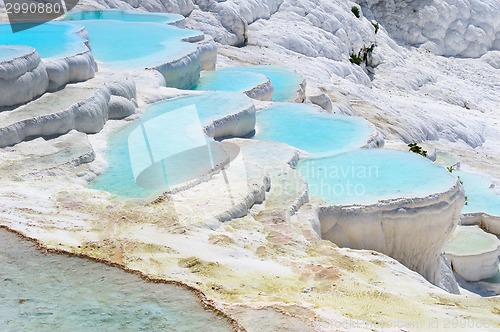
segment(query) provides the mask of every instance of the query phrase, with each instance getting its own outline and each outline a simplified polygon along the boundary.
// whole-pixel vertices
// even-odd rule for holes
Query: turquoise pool
[[[176,22],[185,18],[181,14],[160,13],[155,13],[131,11],[115,10],[96,10],[94,11],[84,11],[68,13],[64,18],[64,20],[116,20],[126,22],[143,22],[166,23],[166,24]]]
[[[308,181],[310,196],[318,196],[324,199],[327,204],[331,205],[374,204],[381,200],[399,198],[421,197],[440,192],[445,192],[454,185],[456,178],[443,168],[416,154],[386,149],[358,149],[333,156],[315,159],[305,159],[300,161],[297,167],[299,172]]]
[[[500,195],[495,192],[494,188],[491,188],[492,183],[488,180],[480,175],[461,171],[454,171],[453,174],[460,177],[463,182],[468,203],[462,210],[463,213],[470,213],[483,212],[495,216],[500,216]]]
[[[242,109],[247,109],[253,105],[249,98],[238,93],[222,92],[213,92],[177,98],[153,104],[148,107],[143,117],[112,135],[108,143],[111,148],[107,150],[106,159],[109,165],[108,169],[90,184],[91,188],[107,191],[125,197],[146,197],[168,189],[172,186],[195,178],[206,173],[217,163],[225,160],[225,153],[219,149],[210,137],[201,136],[203,127],[209,125],[214,121]],[[193,106],[197,110],[195,115],[192,110]],[[208,144],[213,148],[208,150]]]
[[[29,29],[13,33],[9,23],[0,23],[0,34],[1,38],[0,43],[7,45],[23,45],[35,48],[38,52],[41,58],[60,58],[73,55],[88,50],[84,43],[86,40],[75,33],[83,26],[62,22],[49,22]]]
[[[294,103],[279,103],[257,112],[257,122],[255,139],[282,142],[302,150],[314,156],[319,156],[360,147],[366,144],[369,137],[374,129],[368,122],[361,118],[326,113],[314,105]]]
[[[192,86],[190,90],[209,91],[221,91],[244,92],[249,91],[258,86],[266,83],[268,79],[265,75],[257,73],[251,73],[235,71],[206,71],[201,73],[201,76],[197,84]]]
[[[197,49],[196,45],[186,42],[180,41],[183,39],[198,36],[203,33],[198,31],[181,29],[171,26],[162,24],[129,22],[98,20],[91,20],[87,21],[79,21],[78,24],[83,24],[86,28],[88,32],[93,54],[97,61],[103,62],[107,66],[117,69],[140,69],[153,66],[158,65],[181,58]]]
[[[57,254],[48,254],[36,249],[34,244],[0,228],[0,278],[2,285],[0,289],[0,331],[187,331],[232,331],[231,325],[223,318],[210,311],[204,309],[197,297],[190,291],[179,286],[146,282],[137,276],[112,267],[80,258]]]
[[[279,102],[285,102],[294,100],[302,82],[302,77],[293,71],[283,67],[264,65],[258,65],[254,66],[232,67],[218,70],[219,75],[224,75],[229,72],[255,73],[264,75],[269,78],[274,88],[272,99],[272,101]]]

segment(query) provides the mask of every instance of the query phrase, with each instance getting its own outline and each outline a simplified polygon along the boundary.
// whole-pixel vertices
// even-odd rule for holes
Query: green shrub
[[[355,54],[356,53],[352,53],[350,57],[350,62],[359,66],[363,61],[363,60],[360,56]]]
[[[376,45],[372,44],[368,47],[365,46],[361,48],[357,54],[353,52],[350,57],[350,62],[359,66],[360,65],[361,65],[364,61],[367,66],[369,65],[368,63],[369,57],[372,53]]]
[[[419,146],[415,143],[410,143],[412,144],[408,144],[409,150],[411,152],[413,152],[422,155],[423,157],[427,157],[427,151],[422,149],[423,148]]]
[[[352,6],[351,10],[354,15],[358,18],[360,18],[360,11],[359,7],[355,6]]]

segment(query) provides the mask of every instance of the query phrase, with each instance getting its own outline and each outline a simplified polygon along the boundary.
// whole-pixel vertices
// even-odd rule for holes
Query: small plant
[[[360,11],[359,7],[355,6],[352,6],[351,9],[352,13],[358,18],[360,18]]]
[[[350,57],[350,62],[359,66],[360,66],[363,61],[363,59],[358,55],[360,54],[356,55],[355,53],[352,53]]]
[[[365,47],[360,50],[360,54],[361,54],[366,65],[368,65],[368,59],[371,54],[372,54],[375,47],[375,44],[371,44],[369,47]]]
[[[375,31],[375,34],[377,34],[379,30],[380,26],[378,22],[374,21],[371,22],[374,27]]]
[[[459,170],[460,168],[460,162],[458,162],[454,164],[447,167],[445,168],[451,173],[455,170]],[[458,177],[459,179],[461,178],[459,177]]]
[[[408,144],[409,150],[411,152],[413,152],[422,155],[423,157],[427,157],[427,151],[422,149],[423,148],[419,146],[415,143],[410,143],[412,144]]]
[[[468,196],[463,197],[465,198],[465,202],[464,205],[467,206],[468,204]],[[463,185],[463,181],[461,180],[460,176],[458,176],[458,180],[461,185]],[[449,168],[452,168],[452,170],[455,165],[453,165],[449,167],[446,168],[449,170]]]
[[[376,45],[375,44],[371,44],[370,46],[361,48],[357,54],[353,52],[350,57],[350,62],[359,66],[360,65],[364,62],[368,67],[369,63],[369,58],[371,55]]]

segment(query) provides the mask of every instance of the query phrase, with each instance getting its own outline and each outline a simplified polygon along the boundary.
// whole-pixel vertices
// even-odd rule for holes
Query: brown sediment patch
[[[299,264],[294,264],[296,268],[302,270],[301,275],[301,280],[313,279],[317,281],[329,281],[333,282],[340,279],[342,275],[339,271],[335,266],[325,266],[318,264],[305,264],[307,265]]]
[[[140,271],[131,269],[123,265],[100,258],[91,257],[80,253],[75,253],[48,247],[36,239],[27,236],[18,231],[12,229],[4,225],[0,225],[0,229],[4,229],[16,235],[22,239],[30,241],[36,245],[37,249],[49,253],[58,254],[85,259],[112,267],[117,268],[140,277],[143,281],[154,283],[178,286],[195,294],[204,309],[212,311],[217,315],[227,320],[235,332],[246,332],[246,329],[236,320],[224,311],[218,308],[213,300],[208,299],[202,291],[192,286],[175,280],[168,280],[150,277],[151,276],[146,275]]]
[[[209,243],[216,245],[223,246],[234,244],[234,242],[229,236],[222,234],[218,234],[214,235],[211,235],[209,238]]]
[[[287,226],[283,227],[272,227],[267,238],[268,241],[271,245],[279,247],[293,243],[294,239],[293,240],[293,235],[289,233]]]

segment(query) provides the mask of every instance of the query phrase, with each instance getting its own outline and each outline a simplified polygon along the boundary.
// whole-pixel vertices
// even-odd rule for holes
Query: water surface
[[[294,100],[302,82],[302,77],[293,71],[284,67],[263,65],[257,65],[255,66],[229,67],[217,71],[220,73],[232,72],[251,73],[255,73],[264,75],[269,78],[274,88],[272,100],[278,102],[285,102]]]
[[[0,330],[5,332],[14,331],[184,331],[232,331],[231,327],[225,319],[210,311],[205,310],[194,293],[179,286],[146,282],[137,276],[118,269],[84,259],[58,254],[48,254],[36,249],[35,245],[29,241],[24,240],[0,227]]]
[[[453,174],[459,176],[463,183],[468,204],[462,210],[463,213],[473,213],[482,212],[494,216],[500,216],[500,195],[496,193],[491,181],[481,175],[460,171],[454,171]]]
[[[35,48],[38,52],[41,58],[60,58],[73,55],[87,50],[87,47],[84,45],[85,39],[76,34],[76,31],[80,29],[82,25],[66,23],[67,22],[48,22],[29,29],[13,33],[9,23],[0,23],[0,43],[8,45],[25,45]]]
[[[190,88],[193,90],[208,91],[214,90],[223,91],[244,92],[249,91],[258,86],[266,83],[268,79],[265,75],[257,73],[234,71],[226,71],[220,70],[218,71],[208,71],[202,72],[201,76],[198,82]]]
[[[316,156],[360,147],[366,144],[373,128],[369,123],[362,118],[330,114],[325,112],[321,112],[319,108],[310,104],[288,103],[281,103],[269,107],[261,111],[257,112],[257,122],[255,139],[282,142],[307,152]]]
[[[298,169],[300,173],[308,182],[310,195],[322,197],[330,205],[373,204],[386,199],[421,197],[447,191],[454,185],[456,178],[443,168],[434,164],[422,156],[412,153],[386,149],[358,149],[329,157],[314,159],[305,159],[299,162]]]
[[[192,30],[182,29],[164,24],[148,23],[126,22],[107,20],[89,20],[87,21],[74,21],[85,26],[88,32],[93,54],[96,60],[103,62],[108,66],[117,69],[140,69],[162,64],[171,61],[179,59],[196,50],[197,46],[187,42],[182,42],[181,39],[197,36],[202,32]]]
[[[162,13],[137,12],[135,11],[108,10],[98,10],[94,11],[87,11],[73,12],[68,14],[63,18],[66,20],[115,20],[127,22],[144,22],[167,23],[175,22],[184,18],[183,16],[178,14]]]

